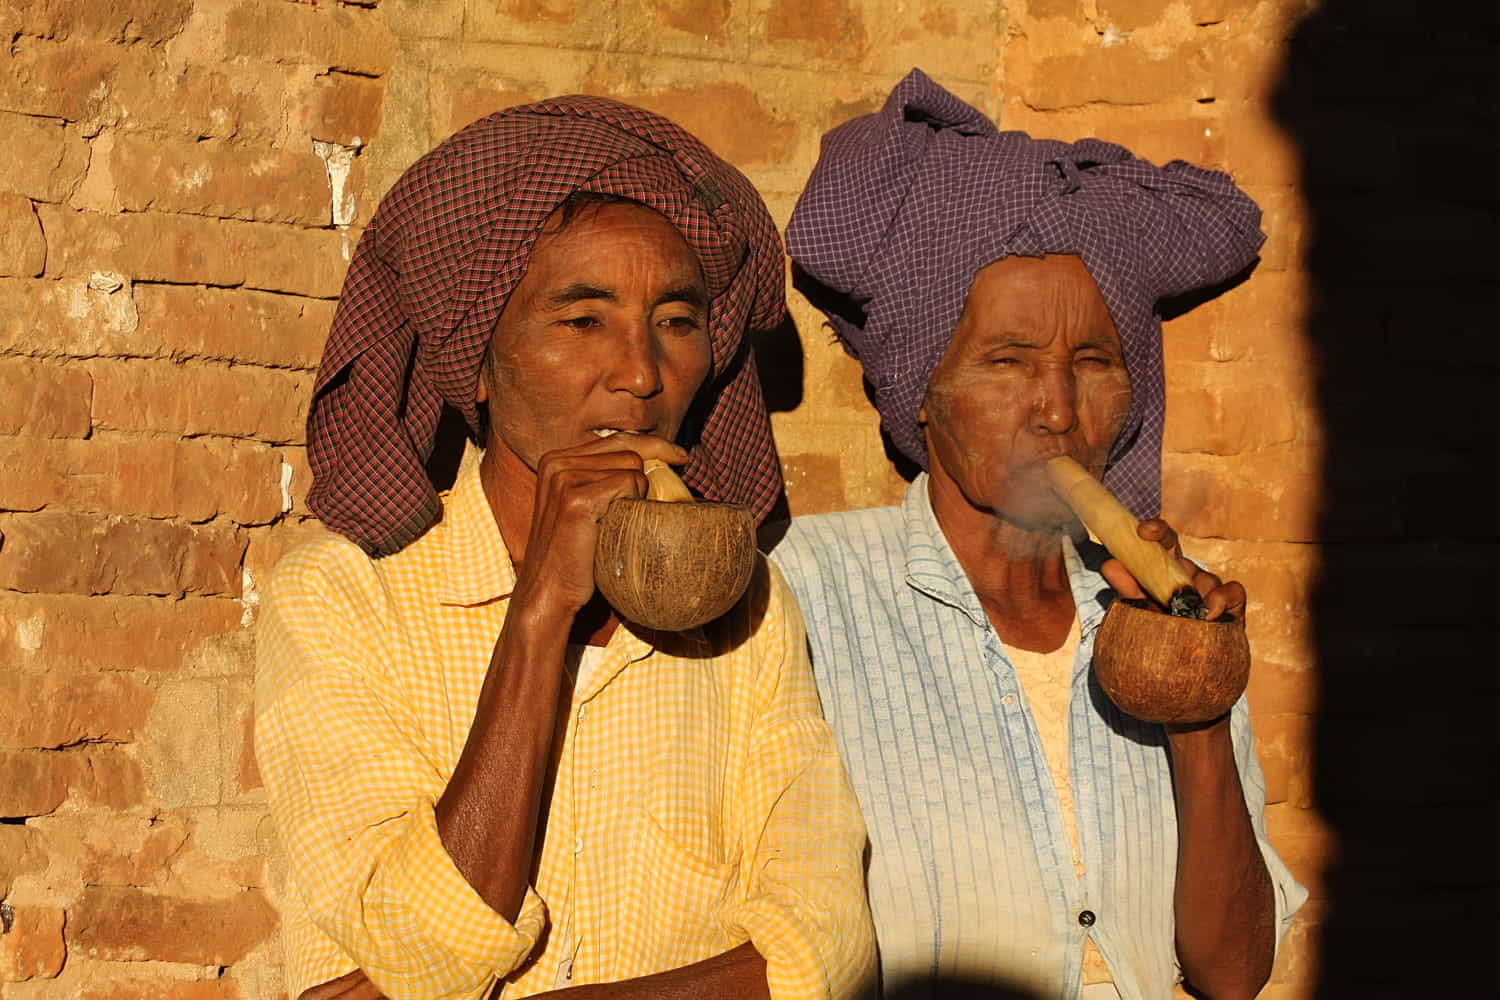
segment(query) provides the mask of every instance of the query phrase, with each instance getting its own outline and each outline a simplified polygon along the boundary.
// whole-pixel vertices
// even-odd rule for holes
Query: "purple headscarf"
[[[1071,144],[998,131],[987,118],[915,69],[892,91],[881,112],[856,118],[830,131],[786,232],[789,253],[804,274],[847,300],[855,308],[824,311],[872,386],[883,426],[898,449],[925,469],[929,460],[917,416],[931,375],[950,341],[973,278],[979,268],[1010,255],[1078,254],[1098,286],[1122,341],[1132,392],[1131,407],[1103,480],[1139,518],[1155,516],[1160,508],[1160,456],[1165,403],[1158,301],[1224,282],[1251,264],[1262,242],[1259,208],[1225,175],[1176,160],[1161,168],[1134,157],[1122,147],[1092,138]]]

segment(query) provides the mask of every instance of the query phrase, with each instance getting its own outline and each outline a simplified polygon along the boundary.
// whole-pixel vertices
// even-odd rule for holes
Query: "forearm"
[[[566,624],[551,623],[514,608],[496,645],[466,745],[435,811],[439,835],[458,869],[485,902],[508,921],[515,922],[524,900],[533,860],[540,802],[543,795],[556,720],[567,635]]]
[[[761,1000],[769,997],[765,961],[752,944],[747,942],[724,953],[687,966],[635,979],[573,987],[549,994],[562,1000],[695,1000],[701,997],[725,998],[729,1000]]]
[[[1178,825],[1178,854],[1174,898],[1177,953],[1187,981],[1216,1000],[1255,996],[1269,977],[1274,955],[1275,921],[1273,888],[1248,815],[1226,717],[1209,726],[1169,732]]]

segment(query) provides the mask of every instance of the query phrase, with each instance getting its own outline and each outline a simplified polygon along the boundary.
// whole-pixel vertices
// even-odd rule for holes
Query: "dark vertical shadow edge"
[[[1310,220],[1306,246],[1311,281],[1307,333],[1318,364],[1317,390],[1326,437],[1320,529],[1322,571],[1311,596],[1319,686],[1313,795],[1340,844],[1330,868],[1317,997],[1326,998],[1477,996],[1494,992],[1484,940],[1497,882],[1491,804],[1497,788],[1493,710],[1500,686],[1491,639],[1497,546],[1496,521],[1479,495],[1496,462],[1493,412],[1497,390],[1497,257],[1500,139],[1500,13],[1488,3],[1430,5],[1382,0],[1324,0],[1294,29],[1273,111],[1299,149]]]

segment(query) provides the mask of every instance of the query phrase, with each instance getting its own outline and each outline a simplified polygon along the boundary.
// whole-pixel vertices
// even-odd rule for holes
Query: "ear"
[[[486,404],[488,397],[486,373],[487,375],[487,364],[481,371],[477,384],[475,394],[476,403],[481,404]]]

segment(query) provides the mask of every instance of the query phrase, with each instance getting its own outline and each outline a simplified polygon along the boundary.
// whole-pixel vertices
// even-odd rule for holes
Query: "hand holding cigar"
[[[1103,568],[1103,574],[1122,599],[1113,602],[1096,638],[1094,666],[1101,687],[1121,709],[1144,720],[1168,723],[1208,722],[1228,711],[1247,685],[1250,659],[1243,626],[1246,591],[1238,582],[1225,583],[1181,556],[1175,531],[1162,519],[1138,522],[1108,491],[1071,458],[1061,457],[1050,460],[1046,470],[1054,488],[1114,557]],[[1148,595],[1165,614],[1139,607]]]

